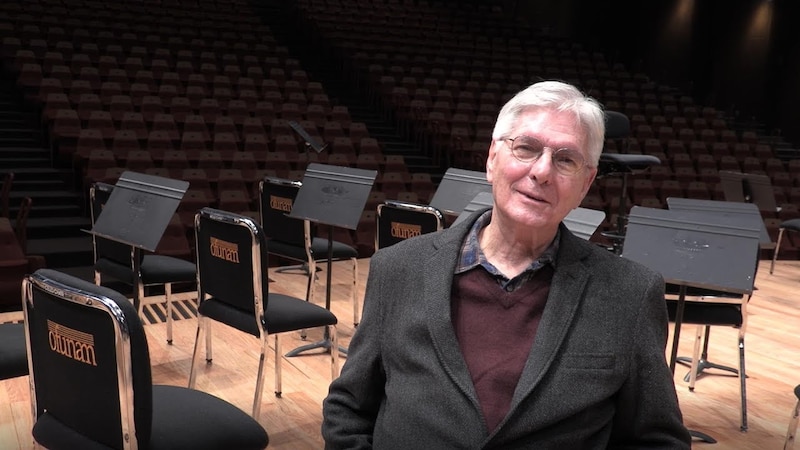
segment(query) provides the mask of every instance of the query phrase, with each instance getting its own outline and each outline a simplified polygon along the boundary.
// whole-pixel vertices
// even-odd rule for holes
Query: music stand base
[[[703,442],[709,443],[712,444],[717,443],[716,439],[715,439],[709,435],[695,430],[689,430],[690,435],[693,439],[697,439]]]
[[[611,241],[612,247],[608,249],[613,253],[618,255],[622,253],[622,249],[625,237],[624,233],[617,230],[613,231],[601,232],[601,236],[605,237]]]
[[[706,369],[716,369],[729,372],[738,375],[738,370],[734,368],[714,363],[702,358],[698,362],[698,364],[696,376],[700,376],[704,371]],[[686,357],[678,357],[677,362],[682,365],[691,366],[692,358]],[[691,371],[684,376],[684,382],[690,382]]]
[[[289,266],[284,266],[280,267],[275,270],[277,273],[281,273],[299,271],[299,274],[303,274],[307,275],[309,272],[307,262],[302,264],[295,265]]]
[[[284,355],[287,357],[291,357],[298,356],[305,352],[321,348],[326,350],[324,353],[330,352],[332,344],[330,338],[325,338],[319,341],[301,346],[294,349]],[[345,355],[347,354],[347,349],[339,345],[339,352]]]

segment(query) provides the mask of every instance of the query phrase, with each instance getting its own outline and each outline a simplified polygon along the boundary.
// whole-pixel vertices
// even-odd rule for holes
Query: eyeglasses
[[[535,163],[542,155],[547,147],[538,139],[525,135],[514,138],[504,138],[503,141],[510,141],[510,148],[513,155],[517,160],[523,163]],[[579,151],[568,148],[552,149],[551,158],[552,164],[560,174],[569,176],[574,175],[581,171],[586,165],[585,158]]]

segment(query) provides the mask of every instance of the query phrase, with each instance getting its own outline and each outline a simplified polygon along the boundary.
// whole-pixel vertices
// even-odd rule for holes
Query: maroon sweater
[[[472,379],[489,432],[493,431],[505,417],[509,410],[512,397],[526,362],[546,303],[553,272],[552,266],[547,265],[536,273],[529,281],[511,292],[504,290],[493,276],[482,269],[477,268],[455,276],[452,296],[452,321],[458,341]]]

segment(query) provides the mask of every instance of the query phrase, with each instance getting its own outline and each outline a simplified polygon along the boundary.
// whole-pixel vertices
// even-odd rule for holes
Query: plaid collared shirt
[[[492,211],[488,210],[477,219],[467,236],[462,247],[458,264],[455,270],[455,274],[463,273],[477,267],[481,267],[494,277],[504,290],[510,292],[520,287],[545,265],[549,264],[555,267],[555,257],[558,251],[558,246],[560,235],[560,229],[554,239],[544,252],[522,272],[510,280],[488,261],[479,244],[478,236],[481,229],[485,227],[491,220]]]

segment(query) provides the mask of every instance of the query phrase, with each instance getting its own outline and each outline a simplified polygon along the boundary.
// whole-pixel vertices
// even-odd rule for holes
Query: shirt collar
[[[491,222],[492,209],[485,212],[477,219],[468,233],[462,246],[460,255],[459,262],[455,269],[455,274],[462,273],[479,266],[481,266],[491,274],[506,280],[508,279],[488,261],[485,255],[480,247],[478,238],[480,230]],[[560,227],[554,239],[541,255],[528,266],[517,278],[524,275],[529,275],[534,272],[549,264],[555,267],[555,261],[558,250],[561,232]]]

